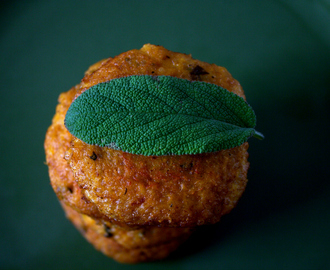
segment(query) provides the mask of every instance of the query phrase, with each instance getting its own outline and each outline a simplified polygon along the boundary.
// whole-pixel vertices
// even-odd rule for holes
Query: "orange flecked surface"
[[[103,224],[93,219],[86,215],[81,214],[64,204],[62,205],[67,217],[92,245],[98,250],[118,261],[124,263],[135,263],[162,259],[166,257],[180,246],[191,234],[191,229],[187,228],[174,229],[172,228],[160,228],[156,227],[144,229],[132,230],[128,231],[118,226],[113,226],[107,227]]]
[[[244,98],[244,93],[240,85],[225,68],[193,59],[190,55],[172,52],[160,46],[146,44],[139,50],[132,50],[111,58],[100,61],[89,68],[81,82],[66,93],[61,94],[53,121],[46,134],[45,147],[47,161],[52,187],[67,212],[69,217],[78,228],[85,228],[84,236],[99,250],[121,262],[137,262],[163,258],[178,246],[178,242],[170,244],[172,240],[163,245],[160,235],[176,235],[175,239],[186,239],[190,232],[190,228],[200,225],[216,223],[235,206],[244,191],[247,182],[248,158],[248,142],[235,148],[212,153],[193,155],[148,157],[126,153],[108,148],[89,145],[73,137],[66,129],[64,125],[65,114],[73,100],[91,86],[116,78],[132,75],[168,75],[191,80],[199,80],[216,84]],[[141,229],[145,230],[144,241],[155,248],[162,246],[161,256],[152,255],[158,252],[137,251],[141,246],[141,240],[134,242],[127,232],[136,233]],[[104,232],[101,227],[115,228],[121,232],[114,237],[104,239]],[[119,260],[115,253],[121,251]],[[125,249],[117,249],[118,245]]]
[[[246,184],[247,156],[247,143],[235,148],[214,153],[194,155],[162,156],[143,156],[130,154],[108,148],[88,145],[78,139],[74,139],[65,157],[69,162],[79,185],[83,189],[86,198],[98,206],[99,211],[112,220],[132,226],[141,226],[150,225],[157,226],[190,227],[218,222],[221,216],[229,212],[235,205],[244,190]],[[95,160],[90,157],[96,155]]]

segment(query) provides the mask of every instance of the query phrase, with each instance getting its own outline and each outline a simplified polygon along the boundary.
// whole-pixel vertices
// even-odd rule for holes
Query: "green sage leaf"
[[[145,155],[171,155],[194,154],[218,151],[235,147],[243,143],[253,135],[260,139],[264,136],[260,133],[255,131],[256,117],[252,108],[240,97],[219,86],[204,82],[187,80],[169,76],[159,76],[138,75],[115,79],[93,86],[80,95],[71,105],[66,115],[65,124],[70,133],[85,142],[92,145],[106,146],[131,153]]]

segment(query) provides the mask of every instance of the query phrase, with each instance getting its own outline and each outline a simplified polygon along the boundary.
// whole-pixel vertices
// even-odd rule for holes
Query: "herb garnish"
[[[171,155],[194,154],[219,151],[219,150],[232,148],[242,144],[253,136],[262,140],[263,135],[255,130],[256,118],[254,111],[241,97],[217,85],[199,81],[191,81],[169,76],[136,75],[111,80],[91,87],[79,96],[71,105],[66,115],[65,124],[70,133],[85,142],[92,145],[106,146],[131,153],[145,155]]]

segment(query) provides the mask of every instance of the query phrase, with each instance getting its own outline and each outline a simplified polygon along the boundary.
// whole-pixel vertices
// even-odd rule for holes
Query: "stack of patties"
[[[211,153],[184,155],[147,156],[132,154],[106,147],[90,145],[75,137],[68,131],[64,124],[66,113],[71,103],[82,93],[94,85],[114,79],[134,75],[165,75],[195,81],[203,81],[218,85],[244,98],[244,93],[240,85],[225,68],[193,59],[190,55],[172,52],[162,47],[146,44],[139,50],[132,50],[99,62],[89,68],[80,84],[60,95],[56,113],[46,135],[45,148],[48,167],[52,186],[68,217],[78,229],[95,248],[118,261],[126,263],[134,263],[162,259],[175,249],[188,238],[196,226],[218,222],[221,216],[231,211],[244,191],[247,182],[248,158],[248,143],[229,149]]]

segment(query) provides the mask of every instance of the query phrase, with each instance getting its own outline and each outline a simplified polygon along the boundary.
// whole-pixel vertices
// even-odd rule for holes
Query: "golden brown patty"
[[[145,229],[134,230],[128,231],[117,226],[108,227],[101,223],[96,221],[85,215],[79,213],[63,203],[62,206],[65,211],[67,216],[75,226],[92,245],[98,250],[120,262],[125,263],[133,263],[157,260],[165,258],[181,244],[191,235],[191,229],[185,228],[178,229],[168,228],[158,228],[156,227]]]
[[[86,198],[96,205],[101,212],[112,220],[122,222],[128,225],[135,226],[155,225],[187,227],[218,222],[222,215],[229,212],[234,206],[244,190],[246,182],[247,158],[247,143],[235,148],[214,153],[191,155],[161,156],[148,156],[134,155],[104,147],[90,146],[78,139],[74,139],[66,155],[66,159],[70,162],[71,168],[79,184],[83,188]]]
[[[91,86],[116,78],[132,75],[168,75],[191,80],[199,80],[216,84],[246,99],[240,85],[225,68],[193,59],[190,55],[172,52],[162,47],[146,44],[139,50],[132,50],[94,64],[86,72],[82,82],[67,92],[60,95],[56,113],[46,135],[45,146],[46,156],[52,187],[60,200],[79,216],[87,217],[96,224],[106,224],[107,228],[130,229],[143,228],[147,225],[155,226],[188,227],[217,222],[223,214],[227,213],[233,208],[244,191],[247,181],[248,160],[247,143],[235,148],[213,153],[193,155],[150,157],[135,155],[112,149],[89,145],[73,137],[64,126],[65,114],[73,100]],[[117,258],[110,244],[106,244],[103,236],[90,229],[91,233],[85,235],[96,247],[108,255]],[[180,238],[186,238],[187,233],[179,227],[170,232]],[[123,242],[127,235],[118,233],[116,243],[125,246]],[[157,230],[153,239],[158,239],[161,232]],[[154,228],[145,228],[148,235]],[[145,260],[141,256],[133,261]],[[107,242],[112,242],[106,237]]]

